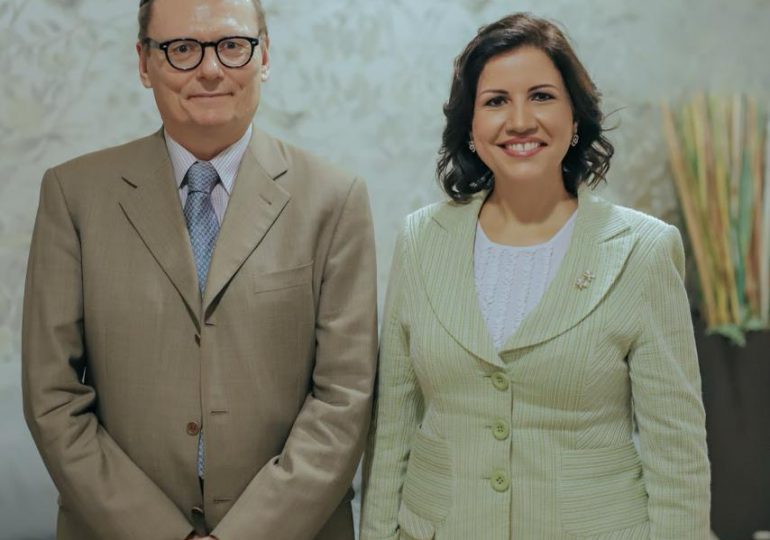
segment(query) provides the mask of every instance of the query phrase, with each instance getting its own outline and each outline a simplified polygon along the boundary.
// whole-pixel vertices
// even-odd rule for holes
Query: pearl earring
[[[264,82],[268,80],[270,73],[270,67],[267,65],[263,65],[261,68],[261,75],[260,75],[262,82]]]

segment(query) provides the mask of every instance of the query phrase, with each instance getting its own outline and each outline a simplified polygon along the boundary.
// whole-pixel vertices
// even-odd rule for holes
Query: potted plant
[[[770,530],[770,331],[770,175],[767,170],[767,114],[749,97],[737,96],[728,99],[699,95],[675,112],[664,104],[663,120],[673,176],[686,230],[687,243],[696,268],[698,287],[694,302],[696,338],[703,382],[703,395],[707,416],[707,434],[712,470],[712,527],[721,540],[750,540],[758,530]]]

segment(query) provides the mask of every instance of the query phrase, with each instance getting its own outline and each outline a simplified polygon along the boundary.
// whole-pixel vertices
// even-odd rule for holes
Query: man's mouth
[[[208,93],[204,94],[194,94],[190,96],[190,99],[209,99],[214,98],[227,97],[231,95],[232,94],[226,93]]]

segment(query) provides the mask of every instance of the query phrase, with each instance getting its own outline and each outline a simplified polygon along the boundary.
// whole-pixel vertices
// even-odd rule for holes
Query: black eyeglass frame
[[[162,42],[159,42],[151,38],[147,37],[142,40],[143,44],[151,48],[155,48],[163,51],[167,61],[173,68],[182,71],[191,71],[197,68],[203,61],[205,57],[205,49],[208,47],[213,47],[218,60],[224,67],[231,69],[238,69],[248,64],[253,58],[255,49],[260,44],[260,37],[236,36],[227,36],[215,41],[202,42],[194,38],[176,38]],[[172,61],[169,54],[169,47],[173,44],[179,42],[194,42],[201,46],[200,58],[194,66],[187,68],[181,68],[175,65]],[[228,65],[220,56],[218,47],[220,43],[234,39],[242,39],[248,41],[251,46],[251,51],[246,61],[237,66]]]

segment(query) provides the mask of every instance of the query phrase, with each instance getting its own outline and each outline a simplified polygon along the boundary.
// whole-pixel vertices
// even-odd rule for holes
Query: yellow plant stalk
[[[759,242],[761,238],[762,170],[762,143],[761,130],[757,124],[758,114],[756,103],[753,99],[748,99],[748,126],[747,149],[749,153],[749,159],[753,196],[752,200],[751,241],[747,252],[746,271],[746,295],[752,318],[760,318],[759,279]]]
[[[674,114],[667,104],[662,105],[663,127],[670,155],[671,169],[699,274],[704,314],[709,328],[742,343],[745,331],[761,327],[770,328],[770,162],[770,137],[765,136],[770,129],[767,117],[754,100],[736,96],[726,100],[699,94],[684,106],[679,114]]]
[[[712,250],[714,266],[716,270],[717,325],[729,324],[739,318],[737,295],[732,294],[735,288],[734,267],[733,269],[730,237],[728,195],[725,182],[717,176],[714,164],[713,146],[710,136],[707,101],[701,93],[693,101],[693,134],[695,142],[697,173],[697,182],[706,188],[700,191],[705,194],[701,202],[703,213],[707,216],[706,227],[714,241]]]
[[[711,143],[707,148],[709,152],[704,167],[710,172],[711,188],[718,196],[717,201],[716,220],[714,224],[714,237],[722,240],[717,243],[718,249],[720,266],[725,278],[721,283],[725,284],[724,293],[729,302],[729,313],[725,315],[724,324],[735,324],[742,319],[742,307],[737,288],[737,270],[740,254],[731,237],[732,223],[732,217],[737,214],[732,212],[730,208],[738,205],[731,205],[731,184],[728,177],[726,152],[722,153],[719,150],[729,148],[729,141],[725,141],[721,144],[720,138],[727,136],[726,122],[721,122],[720,108],[716,99],[712,98],[709,109],[705,109],[706,101],[703,97],[704,114],[712,113],[704,118],[705,129],[704,138]],[[722,108],[725,112],[725,116],[729,118],[729,109]]]
[[[761,322],[766,329],[770,324],[770,158],[766,158],[764,169],[765,175],[762,196],[763,201],[762,208],[762,223],[759,246],[760,246],[759,264],[760,286],[760,304]],[[768,117],[765,133],[765,155],[770,157],[770,136],[766,135],[770,132],[770,117]]]
[[[762,209],[764,198],[764,173],[765,125],[760,121],[761,115],[755,99],[749,99],[749,116],[752,128],[751,163],[751,173],[754,195],[753,200],[752,239],[747,266],[751,267],[753,281],[751,290],[747,288],[746,292],[752,307],[752,317],[761,321],[767,312],[762,310],[761,286],[762,282],[762,218],[763,214]]]
[[[699,113],[699,103],[696,99],[685,109],[686,113],[682,130],[682,139],[688,151],[686,164],[690,164],[690,174],[684,174],[696,196],[694,206],[698,217],[697,230],[705,233],[707,239],[716,238],[714,228],[719,218],[712,213],[717,209],[715,205],[709,203],[709,199],[715,195],[710,193],[709,185],[705,163],[705,144],[702,135],[705,131],[702,127],[702,117]],[[719,244],[711,241],[705,241],[705,247],[706,263],[712,278],[712,292],[714,299],[713,325],[721,325],[726,323],[728,317],[727,308],[727,300],[723,288],[718,285],[724,280],[720,261],[723,257],[719,252]]]
[[[694,254],[701,283],[701,287],[707,325],[712,326],[716,324],[716,308],[714,296],[714,281],[711,266],[707,260],[708,256],[702,236],[703,229],[696,206],[691,188],[687,173],[682,150],[674,123],[674,117],[667,104],[662,104],[663,112],[663,122],[667,140],[670,150],[672,167],[674,174],[675,186],[679,194],[692,248]]]

